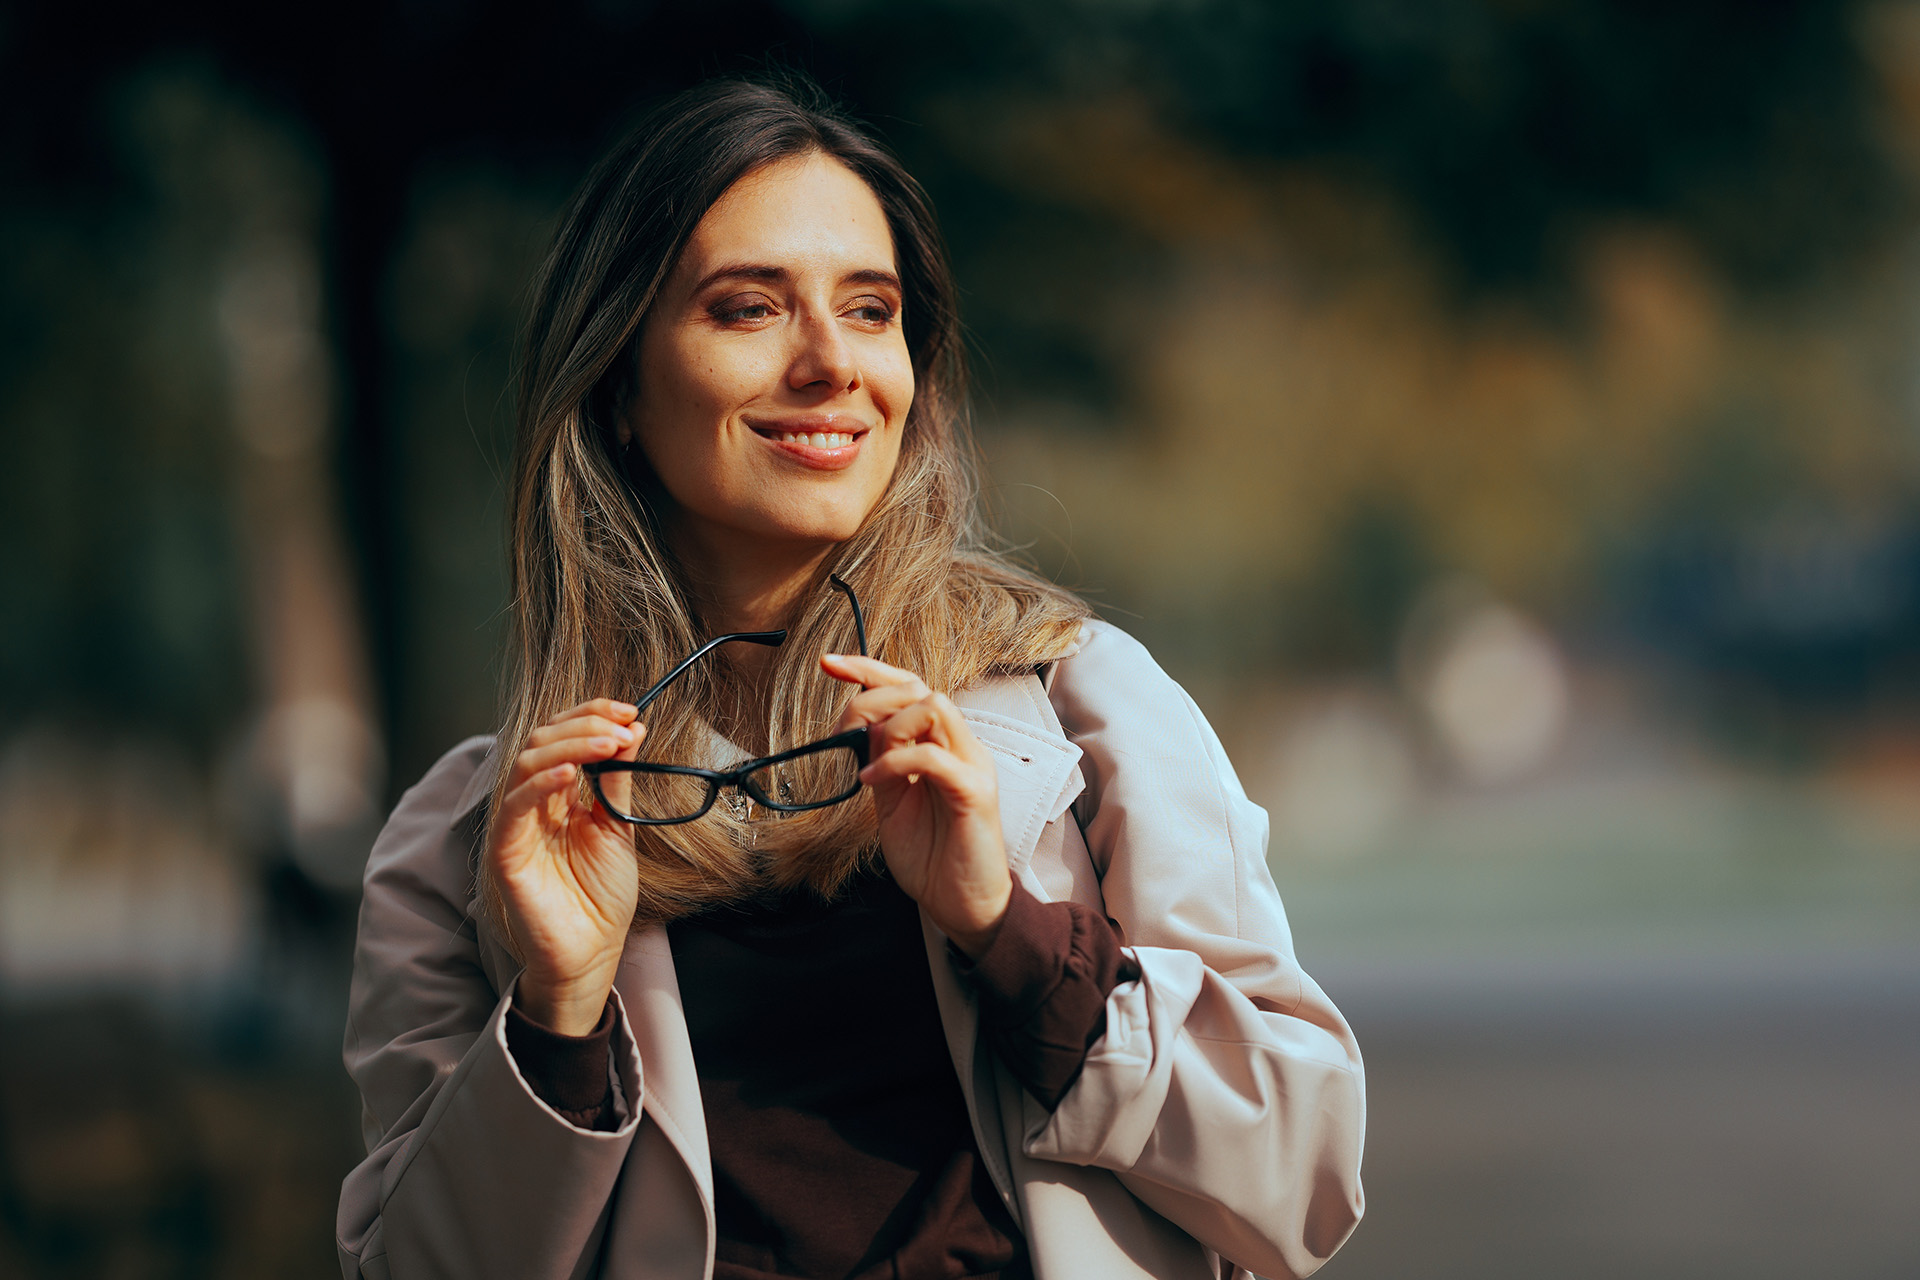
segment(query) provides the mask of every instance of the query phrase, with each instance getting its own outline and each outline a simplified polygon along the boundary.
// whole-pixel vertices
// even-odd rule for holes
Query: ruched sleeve
[[[1078,1076],[1088,1052],[1105,1032],[1106,1002],[1117,984],[1138,978],[1138,967],[1122,950],[1114,926],[1091,910],[1073,901],[1039,902],[1016,878],[1005,917],[993,942],[975,962],[949,943],[955,966],[980,998],[983,1035],[1028,1093],[1051,1110]]]

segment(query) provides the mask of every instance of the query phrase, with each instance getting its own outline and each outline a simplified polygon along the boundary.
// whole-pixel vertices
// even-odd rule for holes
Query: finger
[[[870,747],[875,757],[889,750],[928,739],[942,746],[952,746],[940,713],[930,699],[922,699],[907,706],[885,719],[873,723]]]
[[[599,714],[584,714],[579,716],[543,725],[533,730],[528,736],[527,743],[528,747],[538,747],[567,738],[587,736],[610,736],[624,745],[637,742],[646,729],[640,724],[629,725]]]
[[[851,655],[824,654],[821,659],[822,669],[835,678],[852,683],[859,683],[868,689],[920,681],[920,677],[914,673],[871,658]]]
[[[584,715],[596,715],[623,724],[631,723],[637,716],[638,711],[634,704],[607,698],[596,698],[584,702],[554,716],[546,723],[555,724]]]
[[[539,748],[530,748],[520,753],[515,762],[516,774],[524,778],[560,764],[583,764],[610,759],[631,745],[621,743],[611,737],[592,737],[567,738]]]
[[[576,776],[576,767],[568,762],[535,773],[508,790],[502,798],[499,825],[502,830],[508,830],[542,811],[550,799],[572,785]],[[516,847],[522,847],[520,840],[496,840],[496,854],[516,866],[522,859],[512,856]]]
[[[992,767],[992,757],[974,734],[958,707],[946,695],[932,694],[875,725],[870,745],[872,753],[877,756],[900,745],[922,740],[931,740],[947,748],[966,763],[975,768]]]
[[[862,782],[876,788],[898,783],[931,782],[948,800],[971,806],[981,805],[993,792],[992,775],[968,765],[945,748],[933,743],[923,742],[894,749],[868,765],[860,775]]]
[[[857,725],[877,723],[924,699],[929,696],[924,685],[917,681],[912,683],[877,688],[865,691],[851,699],[839,719],[835,732],[839,732]]]

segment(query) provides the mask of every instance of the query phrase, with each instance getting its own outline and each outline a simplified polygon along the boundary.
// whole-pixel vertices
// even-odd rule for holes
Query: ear
[[[602,422],[609,418],[613,419],[616,456],[624,457],[634,440],[633,417],[637,410],[637,351],[628,346],[596,386],[590,397],[595,418]]]
[[[622,408],[615,416],[612,424],[616,459],[625,467],[634,451],[638,436],[636,421],[639,410],[638,398],[632,388],[630,379],[619,398]]]

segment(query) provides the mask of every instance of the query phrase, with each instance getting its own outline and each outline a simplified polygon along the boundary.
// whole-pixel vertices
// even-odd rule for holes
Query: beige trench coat
[[[985,1162],[1026,1237],[1038,1280],[1203,1280],[1242,1268],[1269,1277],[1308,1275],[1336,1250],[1361,1216],[1362,1061],[1345,1019],[1295,961],[1283,908],[1265,862],[1266,814],[1247,799],[1199,710],[1131,637],[1096,621],[1046,676],[993,680],[955,700],[997,761],[1006,846],[1020,882],[1042,900],[1074,899],[1113,918],[1143,975],[1111,993],[1105,1033],[1059,1107],[1050,1114],[1023,1091],[976,1034],[976,1009],[933,927],[923,922],[939,1008]],[[622,1122],[610,1133],[571,1126],[531,1093],[506,1048],[502,1023],[518,967],[472,906],[472,884],[492,740],[478,737],[458,746],[404,797],[375,846],[367,869],[344,1058],[362,1093],[368,1157],[343,1182],[336,1239],[346,1280],[540,1280],[547,1277],[701,1280],[711,1274],[714,1244],[711,1170],[701,1100],[666,932],[657,926],[631,936],[614,987],[620,1022],[611,1071]]]

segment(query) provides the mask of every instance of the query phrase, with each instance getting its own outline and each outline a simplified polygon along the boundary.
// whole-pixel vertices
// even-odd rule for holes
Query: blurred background
[[[715,73],[800,67],[876,126],[930,188],[947,224],[971,330],[988,498],[1008,545],[1147,642],[1211,717],[1274,829],[1270,855],[1304,962],[1354,1020],[1370,1065],[1369,1216],[1327,1277],[1920,1276],[1920,6],[1795,0],[1357,0],[1308,6],[1210,0],[793,0],[342,3],[301,12],[201,3],[83,6],[12,0],[0,28],[0,1276],[330,1276],[337,1183],[358,1156],[357,1100],[337,1061],[360,864],[385,809],[451,743],[494,724],[505,617],[500,481],[511,438],[510,358],[527,282],[563,201],[593,158],[656,97]]]

